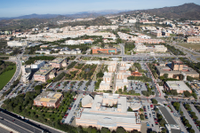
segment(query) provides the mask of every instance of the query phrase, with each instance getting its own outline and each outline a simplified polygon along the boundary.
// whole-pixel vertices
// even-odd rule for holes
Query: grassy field
[[[196,51],[199,51],[200,49],[200,43],[179,43],[177,44],[187,48],[192,49]]]
[[[8,71],[7,71],[0,75],[0,90],[8,83],[14,74],[16,70],[16,64],[14,68],[15,69]]]
[[[199,58],[195,58],[200,61],[200,57]]]

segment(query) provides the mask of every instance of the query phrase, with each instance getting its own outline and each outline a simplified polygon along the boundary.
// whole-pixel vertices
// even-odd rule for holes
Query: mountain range
[[[34,18],[45,19],[54,18],[59,16],[76,18],[92,17],[104,16],[102,15],[112,14],[116,14],[122,12],[127,11],[129,10],[104,10],[102,11],[96,11],[80,12],[72,14],[35,14],[35,13],[33,14],[20,16],[18,17],[4,17],[0,18],[0,20],[18,19],[30,19]]]
[[[78,18],[91,17],[95,17],[102,16],[110,14],[131,14],[140,11],[140,12],[144,12],[161,17],[176,19],[178,18],[189,19],[200,19],[200,5],[198,5],[194,3],[185,3],[185,4],[177,6],[167,7],[151,9],[139,10],[131,10],[133,11],[127,10],[113,10],[95,11],[82,12],[71,14],[33,14],[16,17],[6,18],[0,18],[0,20],[20,19],[30,19],[34,18],[43,19],[47,19],[59,17],[72,18]]]
[[[186,3],[184,4],[179,6],[167,7],[160,8],[156,9],[142,10],[141,11],[148,13],[152,15],[155,15],[160,17],[164,17],[169,19],[173,18],[172,19],[200,19],[200,5],[199,5],[192,3]]]

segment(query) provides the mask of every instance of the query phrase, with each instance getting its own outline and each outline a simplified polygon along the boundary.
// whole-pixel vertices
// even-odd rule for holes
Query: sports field
[[[200,43],[179,43],[177,44],[187,48],[192,49],[196,51],[199,51],[200,49]]]
[[[15,68],[9,71],[7,71],[0,75],[0,90],[8,83],[13,76],[16,70],[16,65],[13,67]]]

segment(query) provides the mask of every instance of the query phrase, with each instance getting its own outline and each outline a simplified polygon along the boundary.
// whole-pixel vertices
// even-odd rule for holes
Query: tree
[[[166,73],[162,76],[166,79],[168,78],[168,74]]]
[[[190,81],[192,81],[196,79],[190,76],[187,76],[187,80]]]
[[[122,127],[117,127],[116,132],[117,133],[126,133],[126,130]]]
[[[190,129],[189,132],[191,133],[195,133],[194,129]]]
[[[98,78],[102,78],[104,75],[104,74],[101,70],[97,75]]]
[[[184,96],[186,97],[190,97],[191,95],[192,94],[188,91],[184,91]]]
[[[101,128],[101,133],[110,133],[110,130],[108,128],[104,127]]]
[[[159,102],[155,99],[151,99],[151,100],[153,104],[157,104]]]
[[[40,93],[42,89],[42,85],[38,85],[34,87],[35,92],[38,94]]]
[[[144,120],[144,114],[141,114],[140,117],[141,120]]]
[[[127,90],[127,87],[125,85],[124,87],[124,92],[128,91]]]
[[[129,107],[127,111],[133,112],[133,110]]]
[[[144,111],[143,108],[138,109],[142,112]]]
[[[122,89],[119,89],[118,91],[121,95],[122,93]]]
[[[178,95],[177,90],[170,90],[171,95],[176,95],[174,96]]]

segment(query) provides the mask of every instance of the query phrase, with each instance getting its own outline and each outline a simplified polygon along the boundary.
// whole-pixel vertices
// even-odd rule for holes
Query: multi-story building
[[[159,76],[163,76],[164,74],[168,74],[168,78],[174,78],[179,79],[181,74],[182,75],[183,75],[186,80],[187,75],[188,76],[195,78],[199,78],[199,73],[198,73],[194,70],[186,65],[182,64],[184,63],[178,60],[173,60],[172,63],[170,63],[166,65],[165,64],[163,65],[156,66],[156,69]]]
[[[200,36],[191,36],[187,38],[187,43],[200,43]]]
[[[27,46],[28,44],[28,42],[26,41],[9,41],[8,40],[7,45],[11,47],[16,47]]]
[[[119,90],[120,89],[124,90],[124,86],[128,87],[128,79],[127,79],[130,75],[131,77],[131,71],[130,73],[129,69],[131,66],[132,65],[125,62],[124,63],[123,61],[119,63],[118,72],[116,74],[116,78],[115,91]]]
[[[192,90],[182,81],[167,81],[164,85],[164,89],[168,91],[173,90],[177,90],[177,93],[184,93],[182,92],[187,91],[191,93],[192,93]]]
[[[100,91],[105,90],[111,90],[111,85],[113,76],[113,72],[115,72],[116,71],[117,63],[118,62],[115,61],[111,62],[107,62],[108,64],[108,72],[104,72],[103,81],[101,81],[99,88]]]
[[[148,47],[143,44],[139,43],[136,43],[135,46],[134,51],[137,52],[159,52],[163,53],[167,51],[167,48],[163,45],[155,45],[151,47]]]
[[[31,69],[39,69],[45,65],[45,61],[41,60],[36,61],[34,64],[31,64]]]
[[[58,108],[61,102],[63,95],[62,97],[62,93],[49,91],[44,91],[34,99],[34,105],[36,106],[51,107]]]
[[[54,59],[54,60],[50,62],[50,65],[55,68],[57,68],[66,67],[67,65],[67,59],[65,58],[58,58]]]
[[[92,54],[101,54],[99,53],[106,54],[117,54],[117,49],[115,48],[92,48]]]
[[[142,107],[140,103],[136,101],[132,102],[133,104],[127,101],[126,97],[119,96],[119,94],[110,94],[104,93],[102,97],[102,95],[95,95],[94,99],[89,96],[84,97],[82,100],[82,105],[84,105],[84,106],[77,114],[76,121],[76,125],[79,126],[87,127],[91,126],[95,127],[99,129],[103,127],[107,127],[111,130],[116,130],[119,126],[123,127],[126,131],[136,130],[140,131],[141,129],[141,123],[140,118],[138,112],[139,108]],[[134,112],[128,112],[126,109],[130,107],[133,111],[134,109]]]
[[[53,67],[41,67],[34,75],[34,80],[37,81],[45,82],[49,79],[51,79],[56,76],[54,75],[55,71]],[[53,75],[55,76],[52,76]]]

